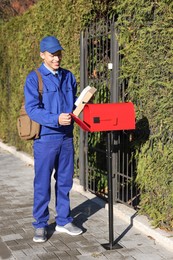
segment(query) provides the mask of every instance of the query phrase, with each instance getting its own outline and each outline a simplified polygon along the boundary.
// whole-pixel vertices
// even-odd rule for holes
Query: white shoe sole
[[[34,239],[33,237],[33,241],[37,243],[38,241],[38,243],[42,243],[47,241],[47,239],[44,240],[40,239]]]

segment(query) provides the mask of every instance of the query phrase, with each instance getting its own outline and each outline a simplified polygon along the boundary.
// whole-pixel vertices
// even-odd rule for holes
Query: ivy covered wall
[[[90,1],[82,0],[73,1],[49,0],[41,0],[27,12],[24,15],[13,18],[7,23],[1,26],[0,35],[1,40],[0,53],[1,60],[0,77],[0,129],[0,138],[16,146],[21,149],[31,153],[32,149],[32,142],[22,142],[18,136],[16,126],[16,121],[23,97],[23,87],[27,74],[32,70],[41,64],[41,59],[39,56],[39,42],[44,36],[51,35],[55,35],[60,41],[65,50],[63,53],[62,67],[69,69],[75,74],[79,86],[80,82],[79,77],[80,63],[79,65],[81,19],[84,14],[90,10]]]
[[[131,100],[136,104],[136,108],[139,130],[134,138],[134,145],[136,149],[137,169],[137,182],[141,191],[141,204],[140,202],[141,212],[146,214],[152,219],[155,226],[160,226],[165,227],[171,230],[173,229],[173,41],[173,5],[172,1],[166,0],[157,1],[141,0],[137,1],[130,0],[126,1],[118,1],[120,4],[116,13],[118,16],[119,42],[122,47],[123,63],[121,69],[124,78],[128,79],[128,87],[127,91]]]

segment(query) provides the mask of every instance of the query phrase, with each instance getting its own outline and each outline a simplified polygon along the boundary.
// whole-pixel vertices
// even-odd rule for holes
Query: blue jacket
[[[72,133],[73,129],[73,123],[69,126],[63,126],[59,125],[58,120],[60,113],[71,113],[74,109],[74,103],[76,100],[76,95],[77,87],[76,80],[73,74],[69,71],[60,67],[58,71],[60,79],[56,78],[56,76],[52,73],[42,64],[38,69],[41,74],[43,83],[42,101],[41,104],[39,100],[38,83],[38,79],[37,75],[35,71],[30,72],[26,79],[24,88],[25,102],[25,108],[27,113],[31,119],[37,122],[41,125],[41,131],[40,136],[45,135]]]

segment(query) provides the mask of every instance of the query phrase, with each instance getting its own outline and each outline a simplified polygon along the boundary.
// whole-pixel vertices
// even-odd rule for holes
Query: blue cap
[[[40,51],[43,52],[48,51],[50,53],[55,53],[55,52],[60,50],[64,50],[60,44],[59,40],[56,37],[52,36],[48,36],[44,38],[43,38],[40,43]]]

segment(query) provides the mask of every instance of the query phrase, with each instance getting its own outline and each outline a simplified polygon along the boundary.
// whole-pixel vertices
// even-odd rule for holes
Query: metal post
[[[108,180],[108,199],[109,217],[109,243],[108,247],[111,251],[112,247],[113,249],[114,235],[113,216],[113,197],[112,180],[112,156],[111,139],[111,132],[107,132],[107,151],[106,149],[107,162]]]
[[[116,36],[115,23],[112,23],[111,26],[111,61],[113,65],[112,69],[111,78],[111,102],[118,102],[119,100],[119,86],[118,82],[119,72],[119,49],[118,42],[116,38]]]
[[[116,23],[112,22],[111,27],[111,61],[113,65],[112,67],[111,76],[111,102],[118,102],[119,100],[119,83],[118,79],[119,75],[119,49],[118,42],[116,38],[116,33],[115,24]],[[113,171],[112,173],[114,177],[113,182],[113,200],[114,202],[117,201],[117,181],[118,161],[118,149],[117,151],[118,143],[118,135],[120,134],[115,131],[113,134],[113,144],[114,148],[113,149],[114,151],[112,155],[112,159]]]
[[[113,197],[112,180],[112,153],[111,136],[111,132],[107,132],[106,150],[107,164],[108,182],[108,211],[109,217],[109,242],[108,244],[104,244],[102,245],[105,249],[110,250],[112,250],[114,247],[114,233],[113,216]]]
[[[114,224],[113,207],[113,187],[112,182],[113,184],[112,167],[112,144],[111,140],[112,132],[107,132],[107,143],[106,141],[107,146],[106,151],[107,163],[108,181],[108,207],[109,213],[108,211],[109,217],[109,243],[107,244],[102,244],[103,247],[108,250],[123,248],[120,245],[114,242]]]
[[[79,153],[79,177],[80,183],[84,188],[85,186],[85,177],[84,170],[85,172],[84,161],[84,133],[80,128],[80,136]],[[84,32],[82,31],[80,35],[80,91],[82,91],[84,87],[85,83],[85,73],[84,56]]]

